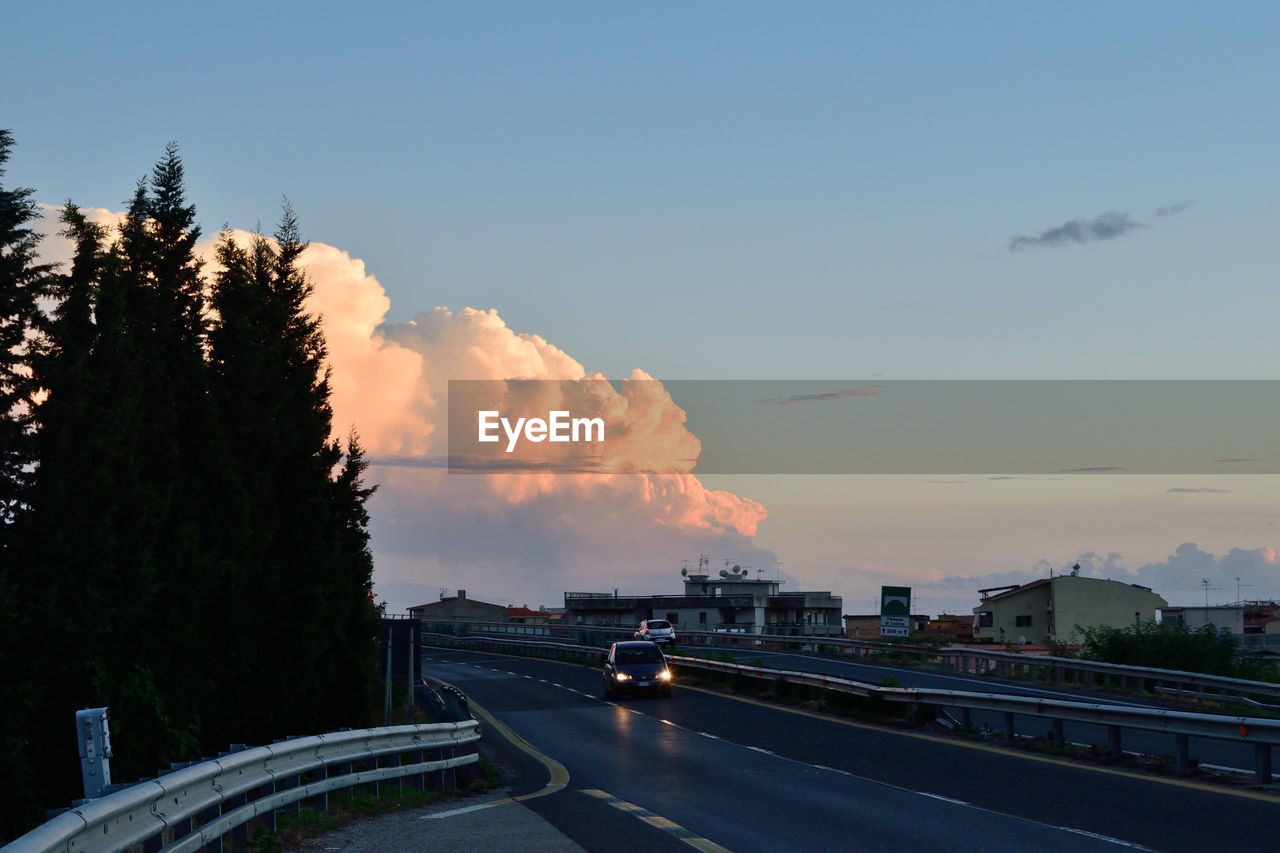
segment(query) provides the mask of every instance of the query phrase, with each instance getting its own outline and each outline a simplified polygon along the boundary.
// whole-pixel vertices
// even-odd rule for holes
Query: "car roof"
[[[629,649],[647,647],[659,648],[655,642],[644,640],[632,640],[630,641],[620,641],[613,644],[616,649]]]

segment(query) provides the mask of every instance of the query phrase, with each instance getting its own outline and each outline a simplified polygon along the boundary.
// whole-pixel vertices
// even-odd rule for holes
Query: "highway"
[[[457,650],[425,649],[424,674],[458,686],[478,707],[568,772],[562,787],[523,803],[587,850],[727,850],[843,849],[899,851],[932,848],[1003,850],[1227,849],[1273,836],[1280,798],[1269,792],[1215,789],[1185,780],[1149,777],[930,735],[852,723],[680,686],[673,697],[603,701],[599,668]],[[499,747],[499,732],[490,724],[484,734],[498,760],[548,778],[520,753]]]

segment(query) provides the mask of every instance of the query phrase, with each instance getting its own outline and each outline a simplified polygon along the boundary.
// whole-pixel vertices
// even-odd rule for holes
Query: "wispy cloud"
[[[1213,462],[1221,464],[1242,463],[1268,461],[1267,457],[1221,457],[1213,459]]]
[[[1127,213],[1109,211],[1091,220],[1081,219],[1071,220],[1058,226],[1046,229],[1035,235],[1027,234],[1016,235],[1009,240],[1009,251],[1017,251],[1028,248],[1048,248],[1113,239],[1135,229],[1145,227],[1131,218]]]
[[[779,405],[787,405],[799,403],[826,401],[882,394],[886,392],[885,386],[879,384],[862,386],[855,388],[817,394],[809,394],[797,395],[785,398],[767,400],[764,402],[775,402]]]
[[[1216,488],[1200,487],[1194,488],[1171,488],[1166,491],[1170,494],[1190,494],[1194,493],[1201,494],[1220,494],[1231,493],[1233,490]]]
[[[1074,219],[1057,226],[1043,230],[1037,234],[1019,234],[1009,239],[1009,251],[1017,251],[1029,248],[1053,248],[1114,239],[1132,231],[1148,227],[1125,212],[1108,211],[1092,219]],[[1164,218],[1178,214],[1194,204],[1194,200],[1186,200],[1179,203],[1157,207],[1151,214],[1156,218]]]
[[[1163,205],[1155,209],[1152,215],[1159,218],[1162,218],[1175,215],[1184,211],[1195,203],[1195,199],[1190,199],[1170,205]]]
[[[1098,466],[1094,467],[1085,467],[1065,469],[1055,473],[1080,473],[1103,472],[1117,472],[1126,470],[1126,468],[1117,466]]]

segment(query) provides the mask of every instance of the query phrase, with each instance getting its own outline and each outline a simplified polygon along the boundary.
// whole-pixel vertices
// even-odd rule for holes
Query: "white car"
[[[633,635],[636,640],[646,640],[656,643],[676,643],[675,629],[669,621],[660,619],[649,619],[641,622]]]

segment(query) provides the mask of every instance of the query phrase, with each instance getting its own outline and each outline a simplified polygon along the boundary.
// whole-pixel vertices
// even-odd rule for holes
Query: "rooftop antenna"
[[[1202,578],[1201,582],[1204,588],[1205,594],[1205,607],[1209,608],[1208,597],[1208,593],[1210,589],[1217,590],[1220,588],[1210,586],[1210,578]]]
[[[1237,605],[1242,605],[1243,601],[1240,594],[1241,587],[1251,587],[1251,584],[1241,584],[1241,578],[1237,576],[1234,578],[1237,582],[1237,599],[1236,601]]]

